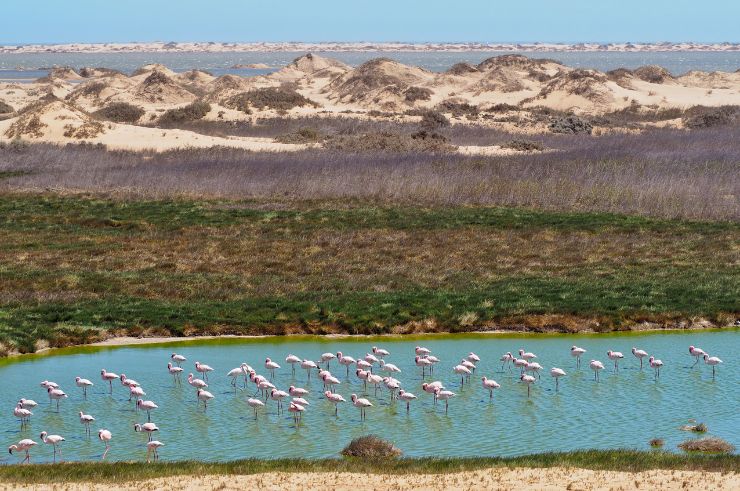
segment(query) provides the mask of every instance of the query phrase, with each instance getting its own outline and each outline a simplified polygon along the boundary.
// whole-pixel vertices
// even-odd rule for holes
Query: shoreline
[[[263,42],[241,43],[215,42],[132,42],[130,43],[80,43],[0,45],[0,54],[59,53],[130,53],[134,52],[147,53],[191,53],[288,52],[316,51],[321,52],[381,51],[396,52],[470,52],[493,51],[539,52],[729,52],[740,52],[740,43],[704,43],[682,42],[648,43],[543,43],[482,43],[478,42],[462,43],[342,42]]]

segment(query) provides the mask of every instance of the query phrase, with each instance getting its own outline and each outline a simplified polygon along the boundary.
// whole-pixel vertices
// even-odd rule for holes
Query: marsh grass
[[[269,472],[346,472],[384,474],[441,474],[499,467],[528,467],[537,468],[560,467],[573,467],[586,469],[637,472],[656,469],[679,470],[697,470],[713,472],[737,472],[740,465],[740,455],[708,455],[698,454],[682,455],[659,451],[646,452],[630,450],[585,450],[563,453],[548,453],[506,458],[406,458],[381,460],[345,459],[304,460],[299,459],[259,460],[243,460],[224,463],[205,463],[201,461],[190,461],[171,463],[162,462],[144,465],[138,462],[106,463],[77,463],[0,466],[0,482],[13,483],[85,482],[134,482],[163,477],[187,475],[247,475]]]
[[[687,440],[679,444],[678,447],[683,450],[689,452],[727,453],[734,452],[735,448],[732,444],[718,437],[703,437],[705,438]]]

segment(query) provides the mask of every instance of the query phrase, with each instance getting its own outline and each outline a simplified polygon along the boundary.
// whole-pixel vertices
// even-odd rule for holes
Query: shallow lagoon
[[[296,337],[191,341],[178,344],[107,348],[80,348],[6,361],[0,367],[5,389],[0,396],[5,445],[31,437],[41,444],[31,453],[34,462],[51,461],[52,448],[40,443],[39,434],[43,430],[66,437],[62,447],[65,460],[99,460],[104,446],[95,436],[99,427],[114,433],[109,460],[133,460],[146,458],[146,435],[133,432],[133,423],[146,421],[146,413],[136,412],[126,389],[115,381],[112,397],[99,375],[101,367],[137,380],[160,407],[151,417],[161,430],[155,437],[167,445],[159,452],[163,460],[195,459],[221,461],[245,458],[304,457],[311,458],[334,457],[353,438],[370,433],[392,440],[408,456],[501,456],[590,448],[648,448],[649,438],[665,438],[667,450],[676,450],[676,444],[695,435],[678,429],[692,418],[709,426],[709,435],[720,436],[740,448],[740,386],[737,382],[740,330],[730,329],[721,331],[666,332],[593,335],[456,335],[370,338]],[[386,390],[376,398],[371,388],[367,397],[376,405],[367,411],[367,421],[360,421],[359,411],[348,403],[340,406],[338,419],[334,417],[333,406],[325,400],[315,372],[308,383],[305,371],[298,368],[294,377],[284,357],[290,353],[315,360],[324,352],[342,352],[355,358],[363,356],[374,344],[392,352],[386,361],[400,366],[402,387],[418,396],[407,416],[403,403],[389,401]],[[256,421],[245,401],[254,394],[254,385],[234,391],[225,373],[245,361],[266,376],[263,362],[268,355],[282,365],[273,383],[285,391],[292,384],[310,389],[310,404],[298,428],[289,413],[277,415],[275,402],[270,400]],[[441,360],[431,380],[440,380],[458,396],[450,401],[449,415],[444,413],[444,403],[434,407],[432,397],[421,390],[422,374],[412,361],[416,345],[426,346]],[[530,399],[516,372],[501,371],[500,356],[507,351],[515,352],[520,348],[536,353],[544,369],[541,380],[533,385]],[[196,404],[194,389],[184,381],[196,360],[216,368],[210,375],[210,391],[216,396],[206,411]],[[470,386],[462,387],[452,368],[471,350],[482,357]],[[724,359],[713,382],[710,368],[702,363],[691,369],[690,343]],[[351,393],[363,394],[362,382],[332,361],[331,370],[342,382],[337,390],[349,401]],[[646,362],[643,372],[629,350],[638,345],[666,363],[657,382]],[[11,410],[21,396],[38,401],[30,426],[22,431]],[[45,379],[56,381],[69,396],[57,414],[39,383]],[[165,367],[173,350],[187,356],[182,386],[175,386]],[[96,416],[92,439],[87,439],[78,418],[79,410]],[[501,383],[492,403],[479,383],[483,374]],[[568,351],[573,343],[588,349],[579,371]],[[605,353],[609,348],[626,354],[616,375]],[[73,380],[79,375],[95,382],[85,401]],[[568,372],[556,393],[548,370],[555,365]],[[587,363],[592,356],[606,365],[597,384]],[[5,455],[3,463],[16,463],[23,457]]]

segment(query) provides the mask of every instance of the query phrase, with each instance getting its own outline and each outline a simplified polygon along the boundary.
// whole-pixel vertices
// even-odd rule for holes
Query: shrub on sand
[[[304,127],[294,132],[275,137],[275,141],[279,143],[290,144],[299,144],[320,143],[327,137],[318,130],[310,127]]]
[[[519,139],[515,139],[501,144],[501,148],[508,149],[513,149],[513,150],[530,152],[537,151],[542,151],[544,148],[542,144],[538,142],[529,140]]]
[[[310,105],[317,107],[316,103],[308,99],[293,89],[288,87],[269,87],[267,88],[260,88],[236,95],[232,97],[226,102],[227,106],[246,112],[250,107],[258,109],[273,109],[279,111],[286,111],[294,108]]]
[[[0,114],[2,114],[13,113],[14,111],[13,107],[6,103],[2,101],[0,101]]]
[[[422,118],[420,123],[420,127],[424,130],[430,131],[435,130],[441,128],[450,126],[450,122],[448,118],[443,114],[441,112],[428,110],[422,113]]]
[[[346,457],[357,457],[365,459],[389,459],[398,457],[403,453],[391,443],[373,435],[369,435],[354,439],[342,450],[341,454]]]
[[[202,119],[211,109],[210,104],[202,101],[196,101],[181,108],[172,109],[165,112],[160,118],[160,124],[165,124],[178,123]]]
[[[145,111],[144,109],[135,105],[123,102],[116,102],[110,104],[95,112],[94,115],[98,118],[120,123],[135,123],[144,115]]]

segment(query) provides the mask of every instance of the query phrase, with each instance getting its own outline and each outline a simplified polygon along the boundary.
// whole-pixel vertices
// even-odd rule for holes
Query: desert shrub
[[[292,144],[297,144],[320,143],[326,138],[320,131],[314,128],[304,127],[294,132],[281,135],[275,138],[275,141],[279,143]]]
[[[726,106],[714,107],[696,106],[687,110],[683,118],[683,123],[687,128],[694,129],[708,128],[732,124],[740,120],[740,106]]]
[[[80,96],[87,96],[98,97],[101,93],[107,86],[105,83],[97,81],[92,81],[81,86],[76,93]]]
[[[420,127],[425,130],[435,130],[441,128],[450,126],[450,121],[445,115],[438,111],[427,110],[421,114],[422,118],[420,122]]]
[[[95,121],[89,121],[79,126],[69,125],[64,125],[64,136],[68,138],[84,139],[93,138],[104,132],[104,126],[102,123]]]
[[[155,70],[144,80],[143,85],[147,86],[159,84],[165,84],[170,83],[169,77],[165,74],[159,71]]]
[[[79,71],[80,76],[84,78],[88,78],[96,76],[101,76],[124,75],[122,72],[114,69],[100,67],[96,68],[84,67]]]
[[[160,124],[169,124],[193,121],[201,119],[206,116],[211,109],[210,104],[202,101],[194,101],[194,102],[183,107],[174,109],[167,110],[160,118]]]
[[[463,102],[443,101],[437,106],[437,110],[444,113],[451,113],[454,117],[469,116],[477,116],[479,112],[479,107]]]
[[[388,459],[398,457],[402,455],[401,450],[396,447],[391,443],[373,435],[369,435],[353,439],[340,453],[346,457],[357,457],[365,459]]]
[[[227,107],[231,107],[245,112],[251,107],[259,109],[272,109],[280,111],[286,111],[294,108],[310,105],[318,107],[316,103],[308,99],[293,89],[282,87],[269,87],[256,89],[233,96],[226,101]]]
[[[522,109],[517,106],[512,105],[505,103],[498,103],[488,108],[486,112],[499,112],[518,111]]]
[[[618,68],[616,69],[607,71],[606,74],[607,78],[613,81],[619,80],[625,77],[632,75],[634,73],[630,70],[625,68]]]
[[[0,114],[4,114],[13,113],[14,111],[13,107],[3,101],[0,101]]]
[[[30,146],[29,143],[19,138],[15,138],[9,142],[0,142],[0,150],[18,153],[22,153],[28,150]]]
[[[718,437],[707,437],[705,438],[688,440],[681,443],[677,446],[682,450],[691,452],[695,451],[704,452],[731,453],[735,450],[734,446],[728,442]]]
[[[579,134],[583,133],[591,135],[593,128],[591,123],[574,115],[571,115],[557,118],[550,123],[549,130],[554,133],[565,134]]]
[[[519,151],[525,151],[529,152],[534,151],[540,151],[544,150],[544,146],[540,143],[535,141],[520,139],[514,139],[501,144],[501,148],[507,149],[511,149]]]
[[[657,65],[647,65],[634,70],[633,74],[641,80],[657,84],[661,84],[668,80],[672,80],[673,78],[672,74],[664,68]]]
[[[654,438],[649,441],[649,445],[654,448],[658,448],[664,446],[664,440],[660,438]]]
[[[123,102],[114,102],[95,112],[94,115],[99,118],[120,123],[136,123],[145,113],[144,109],[135,105]]]
[[[430,100],[433,92],[429,89],[420,87],[413,86],[408,88],[405,92],[405,101],[412,103],[420,100],[425,101]]]
[[[446,71],[448,74],[457,75],[463,75],[468,73],[472,73],[479,72],[478,68],[468,63],[464,62],[461,62],[454,65]]]
[[[413,134],[379,133],[371,133],[347,135],[337,135],[327,138],[324,145],[326,149],[355,153],[378,152],[401,153],[437,153],[450,152],[454,149],[443,136],[425,131],[421,131]]]

